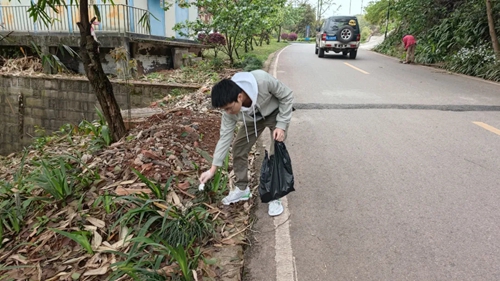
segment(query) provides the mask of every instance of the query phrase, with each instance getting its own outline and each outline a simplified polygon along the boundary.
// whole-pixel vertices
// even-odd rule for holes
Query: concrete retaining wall
[[[70,79],[39,77],[8,76],[2,75],[0,79],[0,155],[6,155],[12,152],[19,151],[25,146],[29,145],[36,134],[36,126],[45,129],[48,133],[59,130],[62,125],[69,123],[78,124],[83,120],[91,121],[97,119],[95,107],[100,105],[87,79],[78,78]],[[144,83],[138,82],[131,83],[119,82],[112,82],[115,96],[121,109],[148,107],[151,102],[161,99],[167,95],[172,88],[185,88],[189,91],[197,90],[198,86]]]

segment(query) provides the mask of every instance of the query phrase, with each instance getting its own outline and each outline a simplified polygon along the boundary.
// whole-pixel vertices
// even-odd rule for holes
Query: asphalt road
[[[256,212],[258,218],[246,264],[245,280],[311,281],[348,280],[500,280],[500,85],[421,66],[400,64],[397,60],[361,49],[355,61],[335,55],[318,58],[314,53],[314,44],[293,44],[280,54],[275,73],[278,78],[294,90],[296,107],[288,134],[287,145],[291,155],[296,181],[296,191],[287,197],[288,210],[278,221],[267,217],[267,206],[260,204]]]

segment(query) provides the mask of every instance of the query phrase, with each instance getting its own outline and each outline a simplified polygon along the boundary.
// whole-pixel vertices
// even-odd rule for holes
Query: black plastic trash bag
[[[267,149],[265,152],[265,157],[262,164],[259,188],[260,197],[262,202],[265,203],[284,197],[290,192],[295,191],[294,186],[294,179],[290,157],[284,143],[275,141],[274,148],[274,154],[269,157]]]

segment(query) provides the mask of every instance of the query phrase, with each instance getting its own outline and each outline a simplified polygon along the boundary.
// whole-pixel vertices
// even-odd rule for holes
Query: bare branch
[[[4,36],[2,35],[0,35],[1,39],[0,37],[0,42],[9,37],[14,31],[10,31],[9,33]]]

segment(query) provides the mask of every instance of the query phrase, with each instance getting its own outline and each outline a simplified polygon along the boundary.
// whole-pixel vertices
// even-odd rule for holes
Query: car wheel
[[[319,52],[318,57],[322,58],[323,56],[324,58],[324,49],[323,48],[319,48]]]
[[[347,25],[340,28],[337,34],[338,41],[342,42],[343,43],[348,43],[354,40],[355,38],[355,32],[354,28],[348,25]]]
[[[357,55],[357,50],[351,50],[349,54],[349,58],[351,59],[355,59]]]
[[[345,56],[347,56],[348,52],[349,51],[342,51],[342,55]]]
[[[318,54],[318,47],[316,44],[315,49],[315,54]]]

